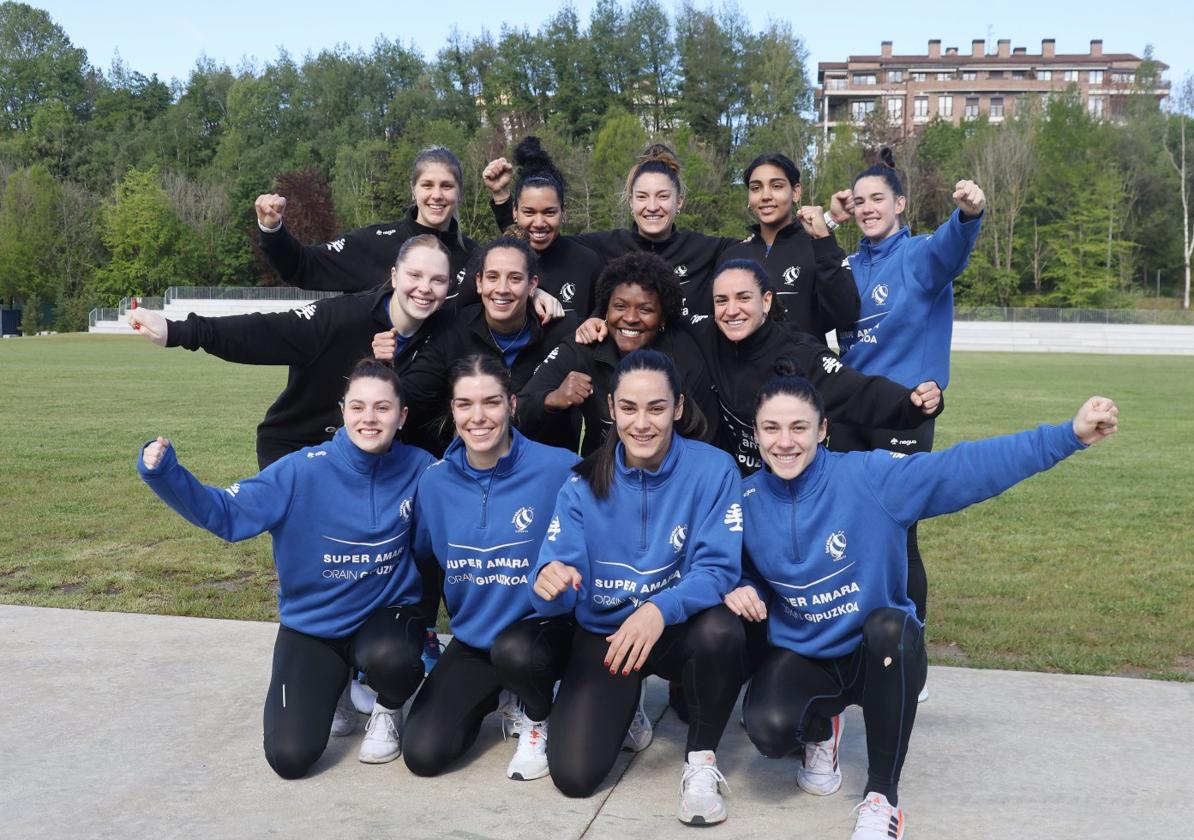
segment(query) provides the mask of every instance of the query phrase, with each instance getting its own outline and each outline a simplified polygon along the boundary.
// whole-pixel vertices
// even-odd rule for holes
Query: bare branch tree
[[[1171,99],[1171,119],[1177,122],[1176,140],[1171,140],[1172,131],[1167,130],[1165,136],[1165,150],[1174,169],[1178,175],[1180,196],[1183,210],[1182,231],[1183,235],[1184,285],[1183,308],[1189,309],[1190,303],[1191,268],[1191,255],[1194,250],[1194,231],[1191,226],[1190,212],[1191,194],[1194,189],[1194,166],[1187,145],[1187,129],[1194,112],[1194,76],[1187,74],[1181,83],[1176,94]]]

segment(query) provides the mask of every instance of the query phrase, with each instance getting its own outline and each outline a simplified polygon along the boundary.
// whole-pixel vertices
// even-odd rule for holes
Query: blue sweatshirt
[[[421,591],[420,578],[410,554],[410,523],[419,475],[434,460],[425,451],[395,442],[389,452],[374,456],[355,447],[342,427],[330,441],[286,455],[256,475],[223,489],[205,485],[179,464],[171,446],[155,469],[148,470],[139,454],[138,471],[153,492],[188,521],[230,542],[240,541],[270,531],[279,582],[278,605],[282,625],[315,637],[338,639],[353,635],[374,611],[387,606],[418,604]]]
[[[546,602],[532,591],[531,600],[544,616],[575,612],[578,625],[593,633],[612,634],[642,602],[650,601],[661,611],[666,625],[681,624],[698,612],[720,603],[740,576],[742,530],[741,485],[738,470],[729,455],[709,445],[673,434],[671,445],[657,472],[625,467],[623,444],[617,444],[614,474],[608,497],[599,500],[582,477],[574,474],[560,490],[553,517],[530,580],[531,587],[543,567],[555,560],[576,568],[583,579],[579,591],[570,590]]]
[[[953,281],[965,269],[981,228],[981,216],[964,223],[957,209],[933,234],[912,237],[907,226],[876,245],[863,238],[857,253],[848,258],[860,296],[859,319],[852,330],[839,330],[837,334],[842,360],[859,372],[884,376],[912,389],[925,380],[935,380],[943,390],[948,385],[953,319]]]
[[[983,441],[962,443],[941,452],[907,455],[885,451],[837,453],[821,448],[807,470],[794,480],[782,480],[769,470],[758,471],[745,482],[743,505],[747,522],[745,538],[747,572],[742,582],[754,585],[768,607],[768,633],[771,644],[814,658],[827,659],[846,655],[861,645],[863,624],[872,610],[893,606],[915,618],[915,608],[907,595],[907,530],[916,520],[953,512],[999,494],[1020,481],[1049,468],[1083,446],[1068,422]]]
[[[420,480],[416,506],[415,556],[422,557],[434,554],[445,573],[444,597],[455,636],[472,647],[488,651],[497,635],[512,624],[537,614],[526,594],[531,566],[535,563],[560,488],[578,459],[573,452],[533,442],[514,430],[510,452],[489,470],[477,470],[468,464],[464,443],[457,437],[447,449],[443,459],[430,465]]]

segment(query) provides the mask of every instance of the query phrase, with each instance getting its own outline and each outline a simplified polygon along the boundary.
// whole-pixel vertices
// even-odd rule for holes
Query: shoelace
[[[387,735],[392,736],[393,740],[398,740],[398,733],[393,714],[380,712],[371,715],[365,729],[366,738],[372,734],[375,728],[380,725],[385,725]],[[386,723],[380,724],[379,721],[384,718]]]
[[[726,791],[730,793],[730,788],[724,776],[716,765],[708,764],[702,764],[694,765],[686,763],[681,783],[681,794],[687,789],[691,789],[695,792],[705,794],[716,794],[718,790],[718,783],[725,785]]]
[[[521,707],[516,699],[500,705],[498,711],[501,716],[501,725],[503,741],[507,740],[510,734],[517,735],[521,733],[522,715]]]
[[[897,810],[894,806],[883,804],[868,797],[852,808],[852,813],[857,815],[856,830],[863,828],[880,832],[888,836],[890,824]]]
[[[518,745],[516,753],[530,753],[534,754],[542,749],[543,735],[542,725],[531,724],[528,728],[524,729],[520,732]]]
[[[811,755],[806,755],[805,769],[812,773],[831,775],[834,771],[834,740],[831,738],[825,741],[817,742],[812,745]]]

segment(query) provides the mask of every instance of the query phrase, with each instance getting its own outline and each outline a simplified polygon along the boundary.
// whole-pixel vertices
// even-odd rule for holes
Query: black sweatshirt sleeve
[[[817,306],[819,311],[818,326],[820,336],[831,331],[852,329],[857,321],[860,309],[860,299],[855,281],[845,253],[832,236],[812,239],[812,246],[816,261],[815,285]]]
[[[588,372],[580,361],[575,344],[565,340],[550,351],[544,360],[537,367],[529,380],[518,395],[518,426],[521,432],[533,440],[541,441],[558,426],[566,422],[568,411],[549,408],[545,402],[547,395],[560,386],[572,371]]]
[[[375,286],[386,278],[377,276],[373,270],[374,258],[374,245],[365,228],[353,230],[330,242],[305,246],[299,243],[284,225],[274,233],[261,232],[260,245],[269,263],[282,280],[289,285],[308,290],[353,292],[366,290]]]
[[[230,362],[265,365],[308,365],[321,353],[330,332],[330,305],[336,298],[301,306],[288,312],[260,313],[219,317],[204,317],[192,313],[184,321],[168,321],[167,347],[178,346],[194,351],[199,349]]]
[[[844,364],[832,351],[811,341],[802,339],[796,342],[795,355],[807,377],[822,397],[827,415],[831,420],[839,420],[864,427],[899,429],[914,428],[929,418],[909,400],[912,390],[883,377],[865,375]]]
[[[499,235],[503,233],[511,226],[515,224],[514,207],[514,201],[512,195],[508,200],[499,204],[490,199],[490,205],[493,216],[498,229]]]

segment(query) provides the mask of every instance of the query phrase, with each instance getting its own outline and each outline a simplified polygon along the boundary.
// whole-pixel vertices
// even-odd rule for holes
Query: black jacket
[[[646,251],[655,253],[672,266],[682,292],[682,314],[694,323],[712,314],[712,278],[716,267],[725,261],[724,251],[739,241],[735,239],[710,236],[692,231],[673,228],[668,240],[656,241],[643,237],[633,225],[631,228],[581,233],[565,237],[593,250],[606,262],[633,251]],[[491,206],[500,227],[504,228],[513,223],[513,201],[509,201]]]
[[[751,235],[725,252],[724,261],[741,258],[752,259],[762,264],[767,271],[776,300],[785,310],[785,322],[813,336],[824,346],[826,333],[840,329],[852,329],[857,321],[860,306],[859,295],[845,254],[832,236],[814,240],[799,223],[793,223],[779,231],[769,252],[757,225],[751,227]]]
[[[519,430],[527,437],[575,451],[580,444],[582,455],[588,455],[599,447],[609,432],[612,422],[608,409],[609,383],[621,357],[612,336],[597,344],[579,344],[571,335],[548,354],[525,387],[519,392],[518,405]],[[713,443],[717,438],[718,406],[700,349],[692,338],[683,330],[667,330],[660,335],[650,347],[671,357],[676,363],[686,407],[676,430],[684,436]],[[568,422],[568,412],[551,409],[545,405],[546,396],[558,387],[572,370],[591,376],[593,393],[579,408],[585,423],[584,441],[579,441],[575,430]]]
[[[728,341],[713,322],[700,324],[691,330],[706,360],[720,406],[721,416],[719,447],[734,457],[745,476],[762,467],[754,434],[754,405],[761,388],[775,375],[775,364],[782,356],[791,359],[800,373],[812,383],[823,400],[827,417],[832,421],[839,419],[860,425],[899,429],[914,428],[927,418],[910,400],[912,390],[882,377],[865,375],[843,364],[834,353],[802,332],[767,319],[757,331],[739,343]]]
[[[463,288],[466,293],[462,305],[470,300],[476,301],[475,284],[471,282],[469,261],[477,249],[477,243],[460,235],[458,223],[454,218],[446,232],[426,227],[416,221],[416,210],[412,206],[403,218],[395,222],[374,225],[351,230],[331,242],[303,246],[283,225],[277,232],[260,234],[260,245],[268,261],[283,282],[302,289],[351,292],[368,290],[389,279],[400,248],[407,239],[423,234],[435,235],[449,250],[451,279],[449,299],[453,299]]]
[[[392,287],[387,282],[369,291],[324,299],[286,312],[207,317],[191,314],[183,321],[168,321],[167,347],[178,346],[194,351],[200,349],[227,361],[250,364],[289,366],[287,384],[257,428],[257,455],[262,468],[287,453],[331,439],[342,420],[338,405],[350,370],[358,359],[372,355],[372,336],[391,327],[387,306]],[[430,337],[451,321],[451,315],[439,311],[425,321],[394,362],[401,375]]]
[[[475,304],[459,311],[445,328],[438,331],[403,373],[402,379],[410,407],[407,440],[439,456],[452,436],[450,420],[446,419],[448,414],[448,375],[453,362],[470,354],[479,353],[504,358],[488,326],[483,305]],[[531,333],[529,343],[520,352],[510,368],[512,392],[519,393],[531,378],[536,368],[548,353],[576,330],[577,320],[570,314],[542,326],[532,312],[527,316]]]

